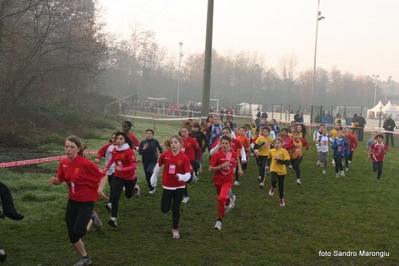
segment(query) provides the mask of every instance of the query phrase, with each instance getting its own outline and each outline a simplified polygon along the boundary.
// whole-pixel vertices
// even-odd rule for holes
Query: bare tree
[[[281,78],[284,80],[293,80],[295,79],[296,71],[298,66],[298,62],[297,55],[295,54],[284,54],[283,57],[279,59],[279,66]]]

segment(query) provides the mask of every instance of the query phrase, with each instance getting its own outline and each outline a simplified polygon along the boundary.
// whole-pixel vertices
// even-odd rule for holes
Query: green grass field
[[[96,209],[104,223],[103,231],[97,232],[94,228],[83,238],[88,254],[92,257],[93,265],[397,265],[399,261],[397,203],[399,199],[396,159],[399,155],[398,148],[391,149],[386,158],[381,183],[377,183],[365,147],[365,142],[361,142],[354,155],[350,170],[344,178],[337,179],[331,164],[332,154],[330,150],[329,165],[326,175],[322,175],[322,169],[316,165],[317,156],[313,142],[309,151],[305,151],[302,165],[302,185],[297,185],[294,170],[289,170],[285,180],[285,207],[279,207],[278,192],[272,197],[268,196],[269,183],[261,190],[257,181],[258,171],[254,158],[250,159],[249,166],[241,179],[240,186],[233,187],[233,192],[237,196],[236,205],[223,219],[223,229],[219,231],[213,229],[217,216],[217,198],[211,175],[206,171],[201,175],[198,183],[189,185],[190,202],[181,206],[180,239],[172,239],[172,222],[171,213],[163,214],[160,210],[161,187],[159,181],[157,191],[154,195],[148,194],[142,166],[137,171],[142,191],[141,198],[121,199],[117,228],[112,228],[105,223],[110,215],[104,207],[106,202],[96,202]],[[64,221],[64,215],[67,199],[67,185],[53,186],[48,185],[48,179],[56,173],[58,162],[37,165],[33,168],[0,169],[0,180],[9,186],[12,191],[17,210],[26,217],[21,221],[13,221],[7,218],[0,220],[0,242],[9,254],[5,265],[73,265],[79,259],[69,242]],[[178,131],[179,122],[157,122],[155,138],[162,141]],[[133,132],[142,141],[146,128],[154,128],[150,121],[136,121]],[[105,144],[111,133],[104,130],[102,139],[90,140],[88,149],[98,149]],[[362,256],[364,252],[388,252],[383,256]],[[353,252],[351,256],[343,256],[343,252]],[[59,154],[63,153],[62,143],[59,148]]]

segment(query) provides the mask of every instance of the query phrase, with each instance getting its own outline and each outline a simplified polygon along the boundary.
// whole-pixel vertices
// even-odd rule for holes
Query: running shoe
[[[113,204],[109,203],[105,205],[105,207],[110,213],[112,210],[112,205]]]
[[[280,201],[280,206],[283,207],[285,206],[285,202],[283,198],[282,198],[278,201]]]
[[[133,195],[138,198],[138,196],[139,198],[141,194],[141,190],[139,185],[137,184],[134,186]]]
[[[96,211],[93,211],[91,218],[93,219],[93,226],[97,229],[95,230],[101,231],[102,229],[103,224]]]
[[[108,224],[112,227],[117,227],[117,219],[114,217],[110,217],[109,221],[108,219]]]
[[[234,194],[230,199],[230,206],[229,204],[231,210],[232,209],[235,207],[235,203],[236,197]]]
[[[4,262],[6,260],[7,256],[5,249],[1,246],[0,247],[0,262]]]
[[[91,258],[88,256],[85,257],[80,259],[78,263],[75,264],[75,266],[82,266],[91,265],[92,263]]]
[[[179,231],[178,229],[173,229],[172,231],[172,235],[173,239],[179,239],[180,238]]]
[[[228,213],[229,212],[231,208],[230,209],[230,205],[225,205],[225,213]]]
[[[269,195],[272,196],[274,195],[275,188],[273,187],[271,187],[269,191]]]
[[[214,227],[214,229],[219,230],[223,229],[222,228],[222,222],[221,221],[217,221]]]
[[[190,197],[186,196],[185,196],[182,201],[182,203],[187,203],[190,199]]]

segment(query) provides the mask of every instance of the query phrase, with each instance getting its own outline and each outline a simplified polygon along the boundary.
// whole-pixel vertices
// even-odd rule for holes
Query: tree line
[[[204,53],[185,54],[179,71],[179,56],[161,46],[156,38],[156,33],[150,29],[146,29],[138,23],[132,26],[132,33],[128,39],[121,41],[115,41],[115,36],[104,31],[105,24],[99,18],[102,9],[91,0],[0,0],[0,112],[11,115],[21,106],[44,108],[49,105],[64,106],[82,109],[92,106],[101,107],[95,103],[100,95],[118,98],[136,94],[141,101],[145,101],[148,97],[166,97],[169,102],[176,102],[177,82],[180,81],[180,103],[201,101],[204,60]],[[287,54],[280,59],[276,68],[270,67],[265,63],[265,57],[258,52],[234,51],[221,52],[214,50],[212,60],[211,98],[220,100],[221,106],[241,102],[279,104],[299,104],[308,108],[312,105],[331,105],[364,106],[373,107],[375,84],[370,77],[356,76],[348,72],[343,72],[336,68],[328,70],[318,66],[314,91],[312,91],[313,69],[299,70],[296,56]],[[378,87],[394,87],[395,82],[390,79],[379,82]],[[377,99],[384,97],[384,90],[377,89]]]

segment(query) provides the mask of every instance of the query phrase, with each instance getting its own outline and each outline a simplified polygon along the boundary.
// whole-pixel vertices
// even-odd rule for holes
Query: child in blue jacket
[[[335,165],[336,177],[339,178],[339,173],[340,173],[342,177],[346,175],[343,169],[343,164],[342,162],[345,157],[350,154],[350,151],[349,144],[343,137],[343,130],[339,128],[337,135],[337,136],[333,141],[331,148],[332,148],[334,152],[333,157],[334,157]]]

